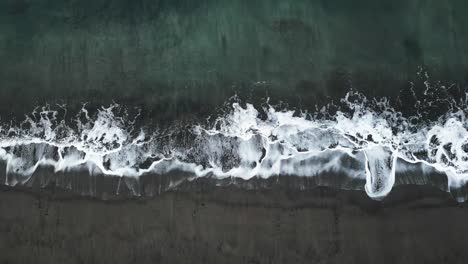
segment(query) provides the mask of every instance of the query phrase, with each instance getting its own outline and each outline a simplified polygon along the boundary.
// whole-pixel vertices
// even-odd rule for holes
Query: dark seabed
[[[250,263],[466,263],[468,258],[468,191],[468,1],[462,0],[153,0],[0,0],[0,263]]]

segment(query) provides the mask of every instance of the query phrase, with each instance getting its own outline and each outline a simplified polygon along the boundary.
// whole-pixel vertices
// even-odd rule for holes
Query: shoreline
[[[45,198],[60,201],[69,201],[80,200],[93,202],[114,203],[148,202],[169,195],[180,195],[190,197],[190,194],[209,195],[207,196],[225,191],[242,193],[248,196],[281,194],[286,196],[286,200],[295,196],[304,197],[304,196],[339,199],[349,199],[351,204],[355,205],[360,203],[377,205],[384,208],[385,207],[428,199],[437,199],[443,201],[448,205],[455,205],[462,206],[468,202],[458,202],[451,192],[442,190],[436,186],[427,184],[423,185],[414,184],[396,185],[393,189],[387,196],[377,200],[370,197],[361,189],[341,189],[334,186],[316,185],[310,186],[305,189],[294,188],[290,188],[290,185],[261,185],[263,179],[259,180],[255,187],[245,188],[247,184],[229,184],[225,185],[219,184],[219,180],[207,179],[200,178],[192,181],[183,182],[176,188],[166,190],[158,194],[152,196],[132,195],[127,193],[104,196],[96,196],[85,194],[81,194],[75,191],[58,187],[53,185],[44,187],[10,186],[0,184],[0,193],[10,193],[31,196],[37,198]],[[279,198],[274,202],[281,202]],[[243,181],[248,183],[253,180]]]

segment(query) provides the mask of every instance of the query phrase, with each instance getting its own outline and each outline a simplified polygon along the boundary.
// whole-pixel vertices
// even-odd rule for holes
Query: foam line
[[[102,108],[93,116],[84,106],[69,123],[55,111],[47,107],[37,108],[17,126],[3,125],[0,129],[0,159],[6,162],[6,185],[24,184],[38,167],[45,165],[53,167],[56,172],[87,166],[90,174],[97,168],[100,173],[107,175],[138,177],[146,173],[165,173],[176,170],[192,173],[196,177],[214,176],[218,178],[235,177],[246,179],[257,177],[267,178],[278,175],[313,176],[328,172],[338,172],[350,177],[366,180],[365,190],[370,197],[377,199],[384,197],[390,192],[395,182],[395,172],[398,168],[397,159],[413,164],[422,164],[447,175],[450,187],[456,188],[465,184],[468,178],[468,137],[466,115],[466,101],[432,121],[424,120],[415,123],[417,116],[405,117],[389,105],[388,100],[368,100],[363,96],[350,91],[340,103],[345,106],[332,114],[322,115],[330,110],[324,108],[317,113],[307,114],[285,109],[278,110],[269,105],[260,109],[251,104],[232,103],[226,113],[217,117],[213,123],[193,125],[189,128],[174,128],[165,136],[141,127],[135,127],[135,123],[118,104]]]

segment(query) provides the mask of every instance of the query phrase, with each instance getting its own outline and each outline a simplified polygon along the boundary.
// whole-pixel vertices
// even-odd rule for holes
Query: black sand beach
[[[213,187],[202,180],[191,183],[191,190],[183,189],[167,192],[151,198],[143,198],[103,200],[72,195],[68,192],[50,189],[35,192],[28,189],[2,187],[0,194],[0,258],[3,263],[249,263],[464,263],[468,256],[466,251],[468,226],[466,222],[468,215],[465,204],[459,204],[447,193],[432,187],[411,185],[398,186],[382,201],[371,201],[363,191],[348,191],[325,187],[318,187],[304,191],[290,190],[281,188],[250,191],[233,186],[227,187]]]

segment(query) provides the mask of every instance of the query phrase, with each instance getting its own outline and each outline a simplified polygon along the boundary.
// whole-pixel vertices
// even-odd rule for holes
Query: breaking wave
[[[49,106],[37,108],[17,125],[4,122],[0,130],[0,158],[6,165],[6,185],[25,184],[40,166],[51,166],[56,173],[86,168],[90,174],[101,174],[136,178],[147,173],[163,174],[172,171],[188,172],[196,178],[209,176],[218,178],[235,177],[246,179],[254,177],[266,178],[277,175],[314,176],[329,172],[335,172],[353,178],[365,180],[365,190],[370,197],[377,199],[384,197],[390,192],[395,182],[395,173],[407,171],[418,165],[419,173],[435,172],[446,174],[450,188],[462,187],[468,179],[468,148],[467,97],[435,100],[430,96],[447,87],[425,89],[423,99],[415,100],[413,115],[406,115],[392,107],[389,99],[369,99],[359,93],[351,91],[339,102],[326,105],[313,112],[283,109],[267,103],[258,106],[240,101],[236,98],[231,99],[220,114],[207,122],[189,123],[177,122],[166,128],[152,129],[138,124],[138,113],[130,115],[125,107],[115,104],[90,113],[85,106],[71,117],[64,105],[54,110]],[[428,109],[442,103],[448,110],[435,117]]]

